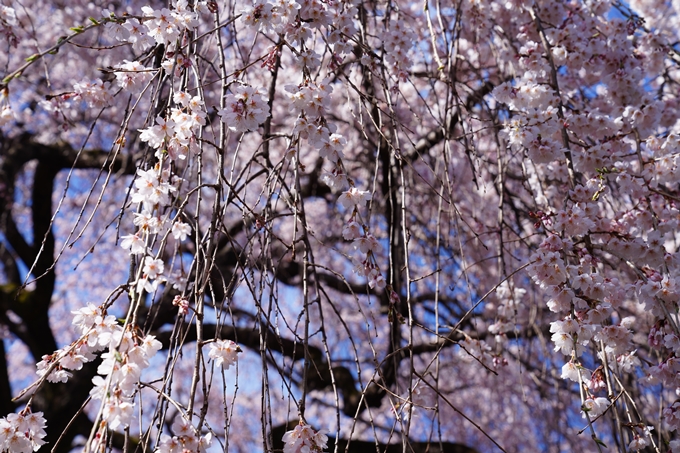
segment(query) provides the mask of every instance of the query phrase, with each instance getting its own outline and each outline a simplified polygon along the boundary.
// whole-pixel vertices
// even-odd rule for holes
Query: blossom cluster
[[[214,361],[215,365],[220,366],[224,369],[227,370],[237,362],[239,352],[242,352],[239,346],[234,342],[230,340],[217,340],[210,344],[210,349],[208,354],[209,358]]]
[[[42,361],[37,366],[37,373],[52,382],[66,382],[71,375],[67,370],[80,370],[83,364],[93,360],[98,352],[109,349],[101,355],[103,361],[98,368],[99,375],[93,378],[94,387],[91,391],[92,398],[104,400],[103,419],[111,429],[129,426],[134,406],[133,400],[142,371],[149,366],[149,361],[162,346],[151,334],[143,338],[123,328],[113,315],[108,315],[102,308],[90,303],[85,307],[72,312],[74,315],[73,324],[81,336],[78,340],[48,356],[44,356]]]
[[[253,27],[262,32],[280,34],[293,46],[297,46],[311,40],[314,30],[326,29],[328,33],[327,42],[332,45],[336,55],[349,53],[352,49],[347,40],[358,31],[353,21],[358,9],[351,3],[340,2],[334,3],[317,0],[304,0],[300,1],[290,0],[257,0],[250,5],[243,9],[241,19],[245,25]],[[318,64],[310,62],[318,58],[314,56],[314,50],[301,51],[295,56],[301,66],[306,65],[308,69],[314,70]]]
[[[128,331],[120,328],[114,331],[109,350],[101,355],[103,360],[97,371],[100,376],[95,376],[92,381],[94,386],[90,393],[94,400],[101,400],[103,405],[102,418],[110,429],[114,430],[120,427],[124,428],[130,425],[132,419],[134,406],[134,398],[142,371],[149,367],[151,359],[162,346],[160,342],[151,334],[141,338]]]
[[[194,10],[187,0],[172,0],[171,9],[166,8],[156,9],[149,6],[141,7],[145,19],[141,22],[135,18],[128,18],[122,21],[116,20],[108,23],[109,34],[119,41],[131,43],[135,51],[140,52],[157,43],[174,49],[179,38],[184,31],[195,29],[199,24],[200,16],[197,11],[208,12],[207,1],[198,1]],[[117,19],[112,12],[105,11],[105,18],[112,18]]]
[[[179,91],[174,94],[173,99],[177,106],[171,109],[170,118],[156,117],[156,125],[141,130],[140,139],[156,150],[157,164],[147,170],[138,169],[131,197],[132,202],[140,206],[141,210],[135,213],[133,222],[137,228],[137,232],[122,236],[121,247],[129,251],[131,255],[143,256],[141,272],[136,281],[136,288],[138,293],[142,290],[153,293],[161,283],[168,281],[163,260],[152,256],[150,245],[155,236],[170,234],[178,241],[184,241],[192,231],[191,226],[181,220],[179,214],[170,212],[166,209],[172,204],[182,180],[172,173],[169,163],[179,160],[184,160],[189,155],[198,151],[197,136],[199,129],[205,125],[206,114],[203,108],[202,100],[185,92]],[[179,282],[182,277],[176,277],[174,281]]]
[[[400,19],[395,21],[390,30],[386,35],[383,43],[384,49],[384,57],[391,70],[392,74],[396,76],[398,81],[406,81],[408,77],[408,72],[411,67],[411,60],[409,52],[416,40],[416,35],[405,20]]]
[[[74,316],[73,321],[76,331],[80,333],[80,337],[69,345],[56,351],[52,354],[43,356],[41,361],[37,365],[37,374],[51,382],[66,382],[72,375],[68,370],[80,370],[84,364],[93,360],[98,352],[116,345],[117,337],[122,329],[113,315],[108,315],[102,308],[90,303],[87,306],[72,312]]]
[[[516,286],[506,281],[496,287],[496,296],[499,301],[498,305],[491,308],[495,308],[496,322],[488,327],[489,331],[498,337],[503,335],[515,329],[516,320],[524,306],[523,299],[526,293],[525,289]]]
[[[179,159],[184,160],[188,155],[198,153],[197,135],[200,129],[206,125],[206,114],[203,100],[198,96],[192,96],[188,93],[183,91],[176,91],[173,97],[176,106],[172,108],[169,117],[165,118],[161,116],[156,116],[156,125],[141,130],[140,139],[156,150],[156,157],[161,161],[166,155],[172,161]]]
[[[567,357],[561,376],[582,386],[582,410],[594,419],[616,403],[605,386],[611,374],[645,371],[647,383],[680,389],[677,364],[680,341],[677,320],[679,288],[676,282],[680,259],[677,247],[677,202],[663,194],[677,187],[676,105],[666,95],[655,96],[643,81],[643,70],[658,71],[663,66],[657,51],[665,47],[663,33],[639,31],[634,18],[627,20],[589,15],[573,21],[561,19],[576,10],[564,4],[551,12],[532,10],[536,29],[522,33],[511,65],[519,76],[494,87],[492,98],[512,112],[503,129],[509,148],[527,156],[526,180],[540,213],[536,225],[546,236],[531,258],[528,273],[547,296],[547,308],[556,316],[550,326],[554,349]],[[658,362],[647,356],[649,367],[640,360],[635,331],[652,320],[648,343],[660,352]],[[628,448],[634,451],[649,446],[652,438],[647,428],[636,429]],[[664,411],[665,422],[672,431],[680,428],[680,421],[673,404]],[[596,86],[593,97],[575,95],[581,85]],[[592,371],[585,368],[583,356],[591,352],[598,366]],[[633,269],[633,273],[607,272],[612,263]],[[616,197],[609,197],[613,187],[618,190]],[[489,14],[489,10],[479,9],[478,15]],[[594,29],[608,36],[587,33]]]
[[[234,89],[233,93],[228,94],[225,99],[225,103],[227,107],[218,111],[221,121],[227,124],[230,129],[236,132],[242,132],[255,130],[262,123],[266,120],[269,115],[269,108],[267,100],[258,89],[244,85],[239,85]]]
[[[75,94],[84,101],[91,107],[100,109],[106,107],[112,103],[113,98],[111,91],[110,84],[99,79],[93,80],[83,80],[74,84],[73,86]]]
[[[113,104],[113,98],[116,88],[110,82],[99,79],[84,79],[73,84],[73,92],[52,97],[45,105],[54,110],[60,110],[59,103],[72,100],[81,100],[87,103],[89,107],[100,109],[107,107]],[[122,64],[113,69],[116,80],[117,87],[132,92],[140,91],[151,79],[155,71],[142,65],[140,62],[124,60]]]
[[[176,216],[174,220],[170,218],[170,214],[166,214],[164,208],[172,203],[172,195],[177,192],[177,186],[181,183],[181,179],[171,174],[169,168],[161,172],[159,164],[148,170],[138,170],[131,199],[134,203],[138,203],[141,207],[141,211],[134,214],[134,225],[138,228],[137,232],[122,236],[120,245],[132,255],[143,256],[141,272],[136,281],[136,289],[138,293],[144,290],[152,294],[160,285],[170,279],[166,275],[165,265],[162,259],[151,256],[151,250],[149,245],[155,235],[170,233],[177,241],[184,241],[191,232],[191,227]],[[159,130],[149,132],[149,135],[166,133],[161,130],[166,126],[167,122],[153,127]],[[175,277],[175,281],[182,280]]]
[[[330,163],[331,169],[322,174],[322,179],[332,188],[343,191],[337,201],[351,214],[341,234],[345,240],[352,240],[356,249],[360,250],[365,255],[356,263],[355,272],[367,278],[370,288],[385,289],[386,283],[373,255],[381,250],[380,243],[369,231],[367,225],[362,225],[359,220],[359,208],[366,206],[372,198],[371,193],[357,188],[352,180],[347,177],[343,159],[344,155],[343,150],[347,143],[346,139],[340,134],[336,133],[336,127],[327,121],[325,115],[329,105],[332,88],[328,79],[317,82],[308,81],[297,86],[289,85],[285,87],[287,92],[291,110],[299,114],[293,130],[298,140],[305,140],[326,162]]]
[[[484,339],[474,339],[467,336],[460,343],[461,348],[458,355],[462,359],[469,362],[476,361],[487,367],[491,367],[495,368],[497,364],[491,347]]]
[[[114,73],[117,85],[122,89],[129,90],[134,92],[141,91],[153,76],[153,70],[144,66],[139,61],[132,61],[124,60],[123,64],[120,65],[115,68]]]
[[[202,437],[193,425],[182,417],[177,416],[170,428],[174,434],[173,436],[166,434],[161,435],[160,441],[155,451],[158,453],[178,453],[190,451],[191,452],[206,453],[212,442],[212,435],[209,433]]]
[[[44,430],[46,423],[42,412],[32,412],[27,408],[17,414],[8,414],[6,417],[0,418],[0,451],[9,451],[13,453],[28,453],[39,450],[41,446],[45,444],[44,438],[46,434]]]
[[[18,23],[16,15],[16,10],[10,6],[0,5],[0,33],[4,35],[11,46],[16,46],[17,42],[17,38],[14,31],[14,28]]]
[[[359,213],[358,208],[367,204],[371,199],[371,194],[367,191],[362,191],[354,187],[350,187],[350,189],[340,195],[338,200],[340,204],[351,212],[350,218],[342,230],[342,235],[344,239],[353,241],[354,247],[362,253],[362,259],[356,261],[354,270],[357,274],[368,278],[369,288],[383,290],[386,286],[386,282],[378,266],[375,258],[375,254],[381,251],[382,247],[376,237],[370,233],[368,227],[359,222]]]
[[[282,439],[284,443],[284,453],[304,453],[321,452],[326,448],[328,439],[326,435],[323,431],[316,431],[308,424],[300,423],[292,430],[285,433]]]
[[[351,212],[350,218],[344,227],[342,233],[344,239],[353,241],[353,246],[363,254],[361,260],[357,260],[354,270],[357,274],[366,277],[370,288],[383,290],[386,286],[386,282],[376,262],[375,256],[382,248],[377,238],[370,233],[368,227],[359,222],[359,213],[358,208],[367,204],[371,199],[371,194],[366,191],[362,191],[354,187],[350,187],[350,189],[340,195],[338,201],[347,209]]]
[[[325,79],[319,82],[313,82],[308,80],[299,85],[287,85],[285,88],[292,111],[301,113],[301,115],[296,122],[294,133],[299,133],[301,137],[307,139],[313,147],[320,148],[324,141],[329,139],[331,133],[332,126],[325,122],[324,114],[329,106],[331,99],[332,87],[329,79]]]

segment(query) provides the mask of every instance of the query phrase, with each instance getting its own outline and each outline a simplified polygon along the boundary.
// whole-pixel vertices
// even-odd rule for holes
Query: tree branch
[[[243,328],[231,326],[217,326],[213,324],[203,324],[203,338],[215,338],[226,339],[234,341],[241,345],[257,351],[260,349],[260,333],[254,328]],[[285,356],[297,360],[304,358],[304,347],[301,342],[280,337],[274,331],[263,325],[262,330],[268,330],[266,348],[271,351],[280,353]],[[196,328],[195,324],[183,323],[183,329],[186,333],[185,342],[191,342],[196,341]],[[167,349],[170,345],[172,332],[166,331],[156,333],[156,338],[163,344],[163,348]],[[321,350],[313,346],[307,346],[311,357],[315,360],[321,360],[323,354]]]
[[[327,451],[334,451],[337,443],[338,451],[350,453],[374,453],[377,451],[383,453],[402,453],[404,448],[401,442],[399,443],[389,444],[378,442],[347,439],[340,439],[336,441],[336,437],[328,436]],[[475,449],[460,443],[450,442],[435,442],[437,441],[426,442],[414,441],[409,439],[407,442],[408,447],[407,451],[414,453],[479,453]],[[284,447],[282,438],[286,431],[293,430],[299,421],[295,420],[272,428],[273,448],[276,451],[282,451]]]

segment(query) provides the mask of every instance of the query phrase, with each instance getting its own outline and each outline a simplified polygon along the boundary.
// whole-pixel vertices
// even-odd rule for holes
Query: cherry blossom
[[[364,206],[372,199],[370,192],[360,190],[352,186],[348,191],[343,192],[338,199],[338,202],[343,205],[346,209],[350,209],[359,206]]]
[[[82,99],[87,102],[90,107],[101,109],[111,104],[113,100],[108,83],[103,82],[100,78],[92,81],[84,80],[73,85],[74,92]]]
[[[184,241],[191,232],[191,228],[188,224],[181,222],[174,222],[172,228],[172,234],[175,239],[182,241]]]
[[[43,440],[46,434],[44,430],[46,423],[42,412],[31,412],[30,409],[26,409],[18,414],[10,414],[0,419],[0,450],[20,453],[27,453],[38,450],[41,446],[45,444]]]
[[[336,446],[349,439],[374,442],[378,450],[455,441],[477,450],[533,451],[546,447],[545,439],[560,439],[561,449],[591,451],[610,439],[623,449],[680,450],[676,439],[680,421],[680,234],[680,193],[679,5],[656,0],[598,1],[379,2],[295,0],[127,2],[101,10],[94,3],[29,1],[0,5],[1,68],[0,139],[0,326],[13,398],[30,375],[36,382],[16,400],[0,402],[15,413],[0,419],[0,450],[25,452],[63,435],[63,449],[78,447],[74,432],[50,433],[51,419],[76,415],[58,413],[66,396],[88,392],[95,401],[78,416],[91,425],[87,451],[115,449],[122,432],[158,452],[207,451],[214,439],[222,447],[323,451],[328,439],[306,422],[338,430]],[[419,394],[426,386],[439,396],[429,403]],[[237,362],[241,348],[257,352]],[[249,418],[255,399],[263,411]],[[301,423],[280,438],[292,419]]]
[[[208,357],[213,360],[216,366],[220,366],[224,369],[228,370],[232,365],[236,364],[238,357],[238,353],[242,351],[239,346],[234,342],[230,340],[217,340],[210,344],[210,349],[208,353]]]
[[[147,68],[137,61],[129,62],[131,61],[123,61],[125,63],[118,67],[119,71],[114,72],[118,86],[124,89],[139,90],[143,88],[153,76],[153,73]]]
[[[225,103],[227,107],[218,111],[222,122],[226,123],[231,130],[238,132],[243,132],[257,129],[258,125],[264,122],[269,115],[269,108],[267,102],[267,98],[263,96],[261,92],[249,86],[241,85],[234,88],[233,94],[228,94],[225,99]]]
[[[589,398],[584,401],[583,406],[584,415],[583,416],[585,419],[585,412],[592,418],[597,417],[603,413],[609,406],[609,402],[606,398],[600,397],[595,398]]]
[[[325,450],[328,439],[323,431],[315,431],[311,426],[301,423],[292,430],[285,433],[283,437],[283,442],[285,442],[284,453],[320,452]]]
[[[144,254],[146,250],[145,240],[137,234],[129,234],[121,237],[121,241],[120,246],[125,249],[130,250],[130,253],[135,255]]]

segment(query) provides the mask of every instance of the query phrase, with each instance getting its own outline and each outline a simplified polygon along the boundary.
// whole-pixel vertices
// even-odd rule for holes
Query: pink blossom
[[[338,199],[338,201],[347,209],[351,209],[360,206],[365,206],[367,202],[371,200],[371,196],[370,192],[366,191],[362,191],[352,186],[348,191],[342,193]]]
[[[233,365],[237,362],[238,354],[241,350],[239,346],[234,342],[230,340],[217,340],[210,344],[210,349],[208,355],[214,361],[215,365],[220,366],[224,369],[228,370]]]

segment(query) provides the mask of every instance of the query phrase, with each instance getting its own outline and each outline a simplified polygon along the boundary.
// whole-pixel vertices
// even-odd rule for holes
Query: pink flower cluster
[[[107,315],[105,311],[90,302],[87,306],[72,312],[74,316],[72,323],[81,336],[75,341],[69,345],[56,351],[52,354],[43,356],[42,361],[37,364],[37,374],[51,382],[65,382],[72,376],[68,370],[80,370],[84,363],[94,360],[96,353],[106,348],[111,347],[111,343],[116,341],[117,334],[121,329],[113,315]]]
[[[347,142],[343,136],[334,132],[335,126],[327,122],[324,115],[330,102],[331,86],[325,79],[317,83],[309,82],[296,86],[286,86],[292,111],[299,112],[293,131],[300,139],[306,139],[309,144],[318,151],[320,156],[332,165],[332,169],[323,175],[324,181],[331,187],[338,189],[345,189],[338,198],[338,202],[350,212],[350,219],[343,229],[342,234],[344,239],[353,240],[356,248],[366,255],[356,264],[355,271],[359,274],[368,278],[368,283],[371,288],[383,289],[387,285],[375,261],[374,252],[380,251],[380,245],[377,239],[368,232],[368,227],[357,221],[360,207],[366,206],[372,197],[370,192],[358,189],[346,176],[343,160],[344,155],[343,150]]]
[[[114,430],[120,427],[124,428],[130,425],[133,415],[135,393],[143,370],[149,367],[151,359],[162,346],[160,342],[152,335],[141,338],[119,327],[113,333],[108,352],[101,354],[103,361],[99,366],[97,371],[101,376],[95,376],[92,381],[94,386],[90,393],[94,400],[102,400],[102,418],[110,429]]]
[[[311,453],[323,451],[326,447],[328,439],[323,431],[316,431],[309,425],[301,423],[292,430],[287,432],[283,435],[284,449],[284,453]]]
[[[73,324],[81,336],[71,344],[44,358],[37,366],[39,375],[52,382],[65,382],[71,375],[67,370],[80,370],[83,364],[93,360],[96,353],[104,349],[109,350],[101,355],[103,361],[98,368],[99,375],[93,378],[94,387],[90,392],[94,399],[101,399],[103,406],[102,417],[110,429],[129,426],[133,413],[135,392],[143,370],[149,366],[149,361],[161,347],[161,343],[151,335],[142,338],[119,325],[115,317],[107,314],[102,308],[90,304],[74,312]]]
[[[108,23],[109,34],[119,41],[132,43],[134,51],[141,52],[155,43],[164,44],[173,50],[183,31],[194,30],[199,24],[199,14],[195,11],[209,12],[205,1],[197,2],[196,11],[192,8],[187,0],[173,0],[171,9],[166,8],[156,9],[149,6],[142,7],[144,18],[142,22],[135,18],[128,18],[121,24],[116,21]],[[116,18],[112,12],[105,11],[105,18]]]
[[[44,438],[46,434],[44,430],[46,422],[43,416],[42,412],[32,412],[27,408],[17,414],[10,414],[0,419],[0,451],[8,451],[11,453],[28,453],[39,450],[41,446],[45,444]]]
[[[239,346],[234,342],[230,340],[217,340],[210,344],[210,349],[208,355],[209,358],[213,360],[216,366],[220,366],[224,369],[227,370],[238,361],[238,353],[242,352]]]
[[[242,132],[251,131],[257,129],[259,125],[265,121],[269,115],[269,108],[267,100],[259,90],[249,86],[243,85],[239,85],[232,92],[226,96],[225,102],[227,107],[218,111],[221,121],[227,124],[230,129],[236,132]]]
[[[170,173],[169,169],[165,171],[160,171],[160,163],[149,170],[138,169],[131,200],[135,203],[139,203],[142,207],[141,212],[134,213],[134,225],[138,227],[138,231],[121,237],[121,247],[129,251],[131,255],[143,256],[141,272],[136,281],[136,288],[137,292],[144,290],[151,293],[155,291],[161,283],[166,282],[165,267],[163,260],[149,255],[151,251],[149,245],[155,235],[164,234],[170,234],[178,241],[184,241],[192,230],[189,225],[176,218],[172,220],[168,214],[164,214],[164,208],[172,204],[172,195],[177,192],[177,187],[181,180]],[[159,118],[155,131],[150,132],[147,136],[164,134],[163,129],[168,123]]]
[[[158,453],[180,453],[187,452],[206,453],[212,443],[212,435],[209,433],[201,437],[195,427],[181,416],[177,416],[172,425],[170,430],[176,435],[172,436],[165,434],[161,435],[160,441],[155,451]]]
[[[172,161],[179,159],[184,161],[190,153],[194,154],[198,152],[197,135],[199,131],[206,123],[206,114],[203,101],[197,96],[192,96],[185,92],[177,91],[173,97],[176,107],[172,108],[169,118],[158,116],[156,120],[156,125],[141,130],[140,139],[156,150],[156,157],[162,161],[166,156]]]

